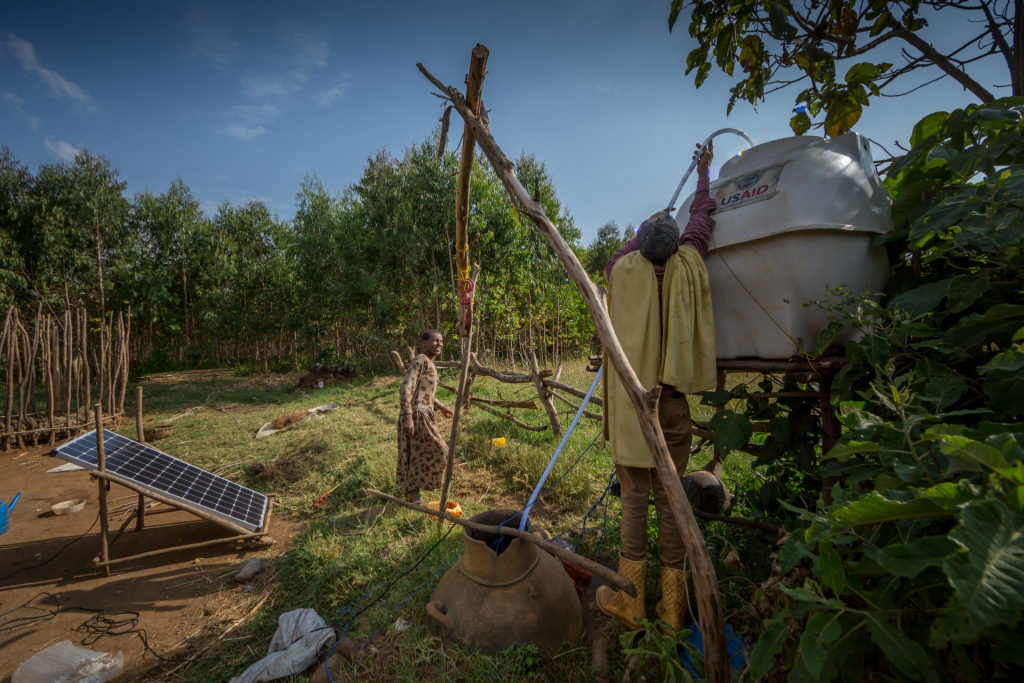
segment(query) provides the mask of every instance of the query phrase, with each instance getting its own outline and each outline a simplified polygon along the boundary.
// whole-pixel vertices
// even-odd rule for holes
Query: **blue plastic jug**
[[[0,500],[0,534],[4,533],[9,529],[8,518],[9,511],[11,513],[20,497],[21,493],[19,492],[14,498],[8,506],[4,501]]]

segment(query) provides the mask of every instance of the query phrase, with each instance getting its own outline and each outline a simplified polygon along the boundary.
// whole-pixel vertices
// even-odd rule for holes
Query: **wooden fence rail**
[[[7,308],[0,334],[0,377],[4,377],[3,411],[0,415],[0,451],[54,443],[83,431],[90,425],[89,407],[96,402],[101,403],[109,421],[121,420],[129,371],[130,312],[110,312],[104,319],[90,318],[85,308],[67,309],[60,313],[45,311],[41,304],[31,318],[24,318],[16,307]]]
[[[469,391],[465,407],[475,406],[488,413],[511,422],[524,429],[531,431],[543,431],[551,428],[556,437],[562,433],[562,426],[558,416],[567,412],[574,414],[580,405],[557,393],[561,391],[578,398],[584,398],[586,392],[558,381],[560,370],[538,369],[533,350],[528,353],[531,363],[531,373],[527,374],[509,371],[503,371],[481,365],[474,354],[470,355],[469,380],[470,385],[480,376],[492,378],[502,383],[513,384],[533,384],[537,389],[537,399],[517,400],[495,400],[474,396]],[[511,408],[534,410],[539,410],[538,399],[547,417],[547,424],[535,425],[527,424],[511,414]],[[401,372],[405,372],[406,364],[398,350],[392,350],[389,356]],[[461,361],[434,361],[438,368],[461,368]],[[554,409],[553,399],[557,399],[568,405],[571,410],[560,413]],[[598,421],[602,419],[599,413],[584,410],[583,417]],[[597,395],[591,397],[591,405],[602,406],[602,399]],[[457,388],[443,384],[438,385],[457,395]],[[410,362],[415,353],[409,348],[408,353]],[[497,409],[504,408],[505,413]]]

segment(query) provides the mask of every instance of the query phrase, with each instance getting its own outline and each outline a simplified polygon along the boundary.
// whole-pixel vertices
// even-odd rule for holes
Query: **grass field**
[[[318,390],[289,393],[296,376],[242,377],[223,371],[158,379],[144,384],[146,422],[175,424],[175,434],[157,445],[167,452],[256,489],[279,494],[281,504],[274,513],[304,524],[257,590],[267,592],[261,609],[224,639],[214,629],[186,645],[175,657],[203,656],[196,664],[164,668],[162,672],[194,681],[227,681],[265,653],[279,614],[298,607],[311,607],[360,648],[354,662],[347,660],[341,678],[363,680],[570,680],[591,680],[589,646],[577,642],[552,659],[543,659],[532,646],[517,647],[491,657],[443,644],[428,631],[423,608],[442,573],[462,554],[461,529],[439,528],[434,519],[394,505],[375,515],[382,502],[363,493],[366,487],[397,494],[394,482],[398,376],[359,377]],[[550,432],[530,432],[473,408],[463,418],[451,498],[461,504],[468,516],[494,508],[522,508],[557,445]],[[549,480],[557,482],[532,510],[531,521],[577,546],[585,555],[614,567],[618,544],[618,500],[605,493],[612,467],[609,453],[599,440],[600,423],[585,419],[571,437]],[[732,548],[749,544],[751,532],[715,523],[703,525],[731,613],[741,613],[744,589],[721,561]],[[252,438],[259,427],[280,414],[324,404],[338,404],[339,410],[262,440]],[[482,377],[474,385],[474,394],[496,398],[532,398],[533,385],[507,385]],[[599,625],[608,636],[612,674],[621,679],[628,663],[618,640],[623,629],[602,620]],[[736,453],[728,461],[726,480],[731,486],[751,476],[745,458]],[[566,366],[561,380],[585,390],[593,378],[578,362]],[[516,411],[520,420],[542,425],[542,411]],[[694,413],[706,419],[712,410],[693,401]],[[706,463],[707,449],[691,460],[691,470]],[[451,406],[454,396],[440,389],[438,399]],[[455,384],[454,371],[442,370],[442,381]],[[134,437],[134,421],[127,421],[122,432]],[[250,473],[253,462],[267,466],[261,474]],[[491,444],[494,437],[507,437],[503,449]],[[440,420],[440,431],[447,436],[451,421]],[[650,534],[651,557],[655,557],[655,533]],[[650,607],[656,596],[648,589]],[[424,491],[426,501],[438,498]]]

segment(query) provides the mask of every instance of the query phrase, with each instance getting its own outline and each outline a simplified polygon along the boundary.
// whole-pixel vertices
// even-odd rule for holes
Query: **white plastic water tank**
[[[874,237],[891,229],[890,198],[874,170],[868,141],[855,132],[827,140],[809,136],[790,137],[758,145],[727,161],[709,190],[717,206],[713,214],[716,225],[706,259],[715,319],[717,356],[724,359],[743,358],[783,359],[815,350],[818,333],[827,326],[827,315],[818,307],[805,304],[828,300],[839,285],[852,292],[882,290],[891,273],[884,249],[871,246]],[[680,208],[677,218],[684,227],[693,195]]]

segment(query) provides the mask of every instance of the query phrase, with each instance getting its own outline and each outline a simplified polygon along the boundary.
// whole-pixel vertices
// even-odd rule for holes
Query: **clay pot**
[[[574,586],[559,560],[524,540],[504,537],[463,528],[464,554],[440,581],[426,607],[432,632],[487,654],[494,654],[516,643],[534,643],[544,655],[554,655],[562,643],[575,643],[582,633],[582,610]],[[472,517],[471,521],[494,526],[501,525],[518,528],[520,517],[516,510],[492,510]]]

